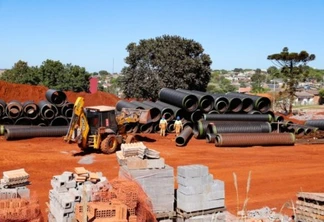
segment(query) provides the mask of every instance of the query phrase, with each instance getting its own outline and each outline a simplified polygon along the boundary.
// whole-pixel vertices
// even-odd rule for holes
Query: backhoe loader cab
[[[85,107],[86,116],[87,118],[90,129],[90,134],[95,134],[99,128],[104,127],[104,128],[108,128],[117,133],[118,128],[116,120],[115,107],[107,106],[93,106],[89,107]]]

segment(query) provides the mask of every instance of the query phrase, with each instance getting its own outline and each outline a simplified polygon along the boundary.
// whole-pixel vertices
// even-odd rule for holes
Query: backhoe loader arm
[[[136,123],[145,124],[151,121],[150,113],[149,110],[136,109],[126,108],[122,108],[121,112],[117,115],[116,116],[116,120],[118,125],[122,125],[126,123]]]
[[[79,96],[74,104],[73,113],[68,130],[68,131],[64,139],[66,142],[70,142],[72,139],[75,132],[75,130],[79,130],[80,132],[77,139],[79,144],[82,148],[86,148],[87,144],[87,136],[89,132],[89,126],[86,115],[85,116],[84,105],[84,98],[80,97]]]

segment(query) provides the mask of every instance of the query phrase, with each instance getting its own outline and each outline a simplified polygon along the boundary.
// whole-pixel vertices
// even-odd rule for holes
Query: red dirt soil
[[[232,213],[236,212],[237,207],[236,194],[234,184],[233,173],[236,173],[238,179],[239,199],[239,206],[241,210],[246,194],[246,187],[249,171],[251,171],[251,180],[250,191],[248,195],[249,199],[247,206],[248,210],[260,208],[266,206],[277,208],[278,212],[287,201],[296,200],[296,194],[301,191],[310,192],[324,192],[323,180],[324,176],[324,145],[319,144],[309,145],[298,144],[288,147],[264,147],[242,148],[217,148],[212,144],[208,144],[203,140],[191,139],[186,147],[177,147],[174,140],[176,135],[170,134],[163,138],[156,134],[146,134],[145,136],[154,141],[143,143],[148,147],[160,151],[160,155],[165,158],[165,162],[176,170],[177,166],[191,164],[203,164],[209,167],[209,171],[217,179],[225,181],[226,197],[225,201],[227,209]],[[50,182],[52,176],[61,174],[65,171],[73,171],[74,167],[83,166],[88,170],[94,172],[101,171],[110,180],[117,177],[119,168],[115,155],[107,155],[95,153],[89,155],[94,155],[94,163],[87,165],[81,165],[77,162],[85,156],[72,154],[80,152],[76,144],[66,144],[62,138],[40,138],[12,141],[7,141],[0,136],[0,173],[7,170],[23,168],[30,174],[31,185],[29,187],[32,192],[36,192],[39,198],[43,215],[47,218],[45,209],[49,191],[51,187]],[[15,99],[19,101],[32,100],[38,101],[45,98],[46,88],[4,83],[0,81],[0,99],[7,101]],[[67,93],[69,101],[73,101],[78,96],[84,96],[87,105],[115,105],[119,98],[108,94],[99,92],[93,95],[82,93]],[[291,215],[292,211],[286,209],[285,212]]]

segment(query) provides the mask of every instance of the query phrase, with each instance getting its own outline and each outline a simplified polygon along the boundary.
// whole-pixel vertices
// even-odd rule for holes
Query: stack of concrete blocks
[[[156,213],[170,212],[174,212],[174,171],[173,167],[166,165],[162,168],[158,169],[130,169],[126,166],[121,166],[119,172],[119,177],[124,178],[132,178],[139,184],[150,199],[153,207],[153,212]]]
[[[179,166],[177,169],[177,176],[178,186],[176,198],[177,198],[177,210],[184,213],[197,212],[202,212],[207,210],[220,209],[225,209],[225,190],[224,181],[213,179],[213,175],[209,173],[208,167],[203,165],[187,165],[185,166]],[[193,217],[184,221],[208,221],[208,218],[212,217],[212,215],[199,215],[199,219],[195,220],[197,218]],[[206,218],[200,219],[205,216]]]
[[[55,176],[51,179],[51,184],[52,188],[49,192],[49,205],[48,222],[72,222],[75,217],[75,205],[81,202],[85,190],[87,200],[88,202],[93,201],[98,198],[95,193],[104,186],[107,186],[108,182],[106,177],[102,177],[102,173],[96,173],[96,175],[83,169],[75,168],[75,173],[67,171],[63,172],[63,174]],[[96,181],[96,185],[95,183],[91,181]],[[85,170],[87,174],[85,176]],[[92,175],[92,178],[89,176]],[[82,176],[79,174],[83,174]],[[82,171],[82,173],[79,172]]]
[[[19,198],[30,199],[30,190],[26,186],[30,184],[28,180],[29,178],[29,174],[24,171],[26,170],[22,169],[16,169],[18,170],[4,171],[3,173],[3,177],[0,181],[0,199],[10,199]]]

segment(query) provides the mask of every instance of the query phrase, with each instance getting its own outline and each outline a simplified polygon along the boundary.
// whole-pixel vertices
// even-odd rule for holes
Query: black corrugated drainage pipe
[[[259,121],[272,122],[273,120],[271,115],[267,114],[252,115],[244,114],[203,114],[203,119],[207,121]]]
[[[308,120],[304,123],[305,124],[303,125],[316,127],[320,130],[324,130],[324,119],[315,119],[313,120]]]
[[[281,132],[285,132],[287,131],[286,128],[287,128],[283,122],[272,122],[271,124],[271,128],[273,132],[279,132],[277,133]]]
[[[236,113],[240,112],[242,110],[243,104],[241,99],[230,95],[225,94],[227,95],[225,95],[229,102],[229,106],[228,111],[230,111]]]
[[[5,115],[6,106],[6,102],[4,100],[0,99],[0,118]]]
[[[68,130],[68,126],[49,126],[45,127],[38,127],[18,128],[11,128],[13,129],[7,128],[6,127],[4,136],[6,140],[14,140],[31,138],[38,137],[58,137],[66,135],[66,134]]]
[[[19,101],[15,100],[13,100],[8,103],[7,102],[6,111],[6,115],[10,118],[14,120],[19,118],[21,116],[22,112],[22,105]]]
[[[193,132],[192,128],[190,126],[186,126],[179,135],[178,137],[177,135],[175,142],[176,142],[176,146],[185,146],[187,144],[191,137]]]
[[[0,124],[7,125],[13,125],[14,124],[14,120],[10,118],[7,116],[2,116],[4,117],[0,118]]]
[[[208,125],[211,122],[209,121],[205,121],[201,120],[203,121],[199,121],[195,123],[194,122],[193,133],[194,138],[199,139],[204,139],[206,137],[206,133]]]
[[[151,106],[138,101],[131,101],[131,103],[139,106],[140,107],[144,108],[145,110],[149,110],[150,115],[152,123],[153,122],[158,122],[161,118],[161,113],[160,109],[156,108],[158,107],[153,107]]]
[[[209,143],[215,143],[216,137],[216,135],[211,133],[207,133],[206,136],[206,142]]]
[[[249,114],[255,115],[262,114],[260,111],[256,110],[251,110],[251,111],[247,113]]]
[[[211,110],[211,111],[207,113],[209,114],[221,114],[219,112],[215,110]]]
[[[64,104],[61,109],[61,115],[62,115],[68,118],[72,118],[73,112],[74,104],[69,102],[68,102],[64,103]]]
[[[289,132],[293,133],[297,135],[305,134],[305,131],[304,126],[298,125],[289,125],[291,126],[287,127]]]
[[[218,134],[216,135],[215,146],[218,147],[239,147],[262,146],[290,146],[295,144],[295,135],[291,133],[271,133],[267,134],[261,133],[253,133],[255,134],[247,133],[236,133],[234,134]]]
[[[217,121],[213,122],[215,124],[215,128],[213,128],[213,132],[209,132],[214,134],[225,133],[270,133],[272,130],[271,125],[269,122],[245,121],[222,121],[216,122]]]
[[[212,96],[200,91],[193,90],[179,89],[181,88],[175,90],[185,93],[189,95],[195,95],[198,99],[198,106],[201,111],[207,113],[213,109],[214,105],[214,99]]]
[[[21,117],[19,118],[15,121],[14,125],[32,125],[32,119],[31,119],[28,117]]]
[[[161,116],[165,116],[163,117],[168,121],[172,120],[174,117],[174,113],[172,109],[167,107],[163,107],[163,106],[157,103],[150,101],[146,101],[148,100],[144,101],[143,100],[143,104],[149,105],[149,106],[158,108],[160,110]]]
[[[42,126],[48,126],[49,125],[49,121],[45,119],[40,116],[36,119],[34,120],[33,121],[33,125]]]
[[[284,117],[282,116],[276,116],[275,114],[275,118],[274,121],[279,122],[283,122],[284,121]]]
[[[189,121],[196,122],[203,119],[203,111],[202,113],[199,109],[191,113],[189,113],[187,112],[185,116],[185,119]]]
[[[195,95],[191,94],[187,94],[173,89],[167,88],[162,88],[159,92],[158,96],[161,101],[171,104],[175,106],[181,107],[187,111],[188,112],[194,112],[198,107],[198,99]]]
[[[192,129],[194,124],[192,123],[194,122],[189,121],[185,119],[180,120],[182,121],[183,128],[187,126],[190,126]]]
[[[254,109],[261,111],[263,113],[265,113],[269,111],[271,107],[271,100],[269,98],[265,97],[258,96],[254,95],[246,94],[231,92],[226,94],[230,95],[235,96],[239,98],[251,98],[254,102]]]
[[[54,118],[50,123],[51,126],[67,126],[69,125],[69,121],[67,117],[63,116],[58,116]]]
[[[46,92],[45,96],[48,102],[52,103],[53,104],[58,107],[62,107],[66,102],[66,94],[63,92],[58,90],[52,89],[48,89]]]
[[[159,123],[157,122],[153,124],[153,132],[158,133],[160,133],[160,130]]]
[[[222,113],[223,113],[227,112],[230,106],[229,101],[225,96],[225,94],[220,94],[214,93],[210,95],[214,98],[214,108],[217,112]]]
[[[168,122],[167,129],[166,129],[168,133],[170,133],[174,132],[174,122],[176,121],[172,120]]]
[[[40,127],[41,126],[26,125],[0,125],[0,135],[4,135],[5,130],[8,129],[20,128],[24,128],[24,129],[28,130],[28,128],[36,127]]]
[[[139,109],[143,109],[145,108],[136,105],[130,102],[123,100],[119,100],[116,105],[116,109],[117,111],[121,111],[123,107],[124,108],[128,108]]]
[[[180,119],[183,119],[186,113],[186,112],[183,108],[171,105],[172,104],[165,103],[159,100],[158,99],[155,103],[164,107],[170,108],[172,109],[174,114],[174,118],[178,117],[178,115]]]
[[[39,113],[39,108],[37,104],[33,101],[27,101],[23,103],[23,116],[27,117],[31,119],[36,119],[38,117]]]
[[[54,119],[58,114],[58,110],[56,106],[54,104],[44,100],[43,100],[39,102],[38,105],[40,109],[40,113],[41,117],[45,119],[50,120]]]
[[[144,124],[140,124],[140,132],[143,133],[151,133],[153,130],[153,122],[149,122],[151,123]]]

